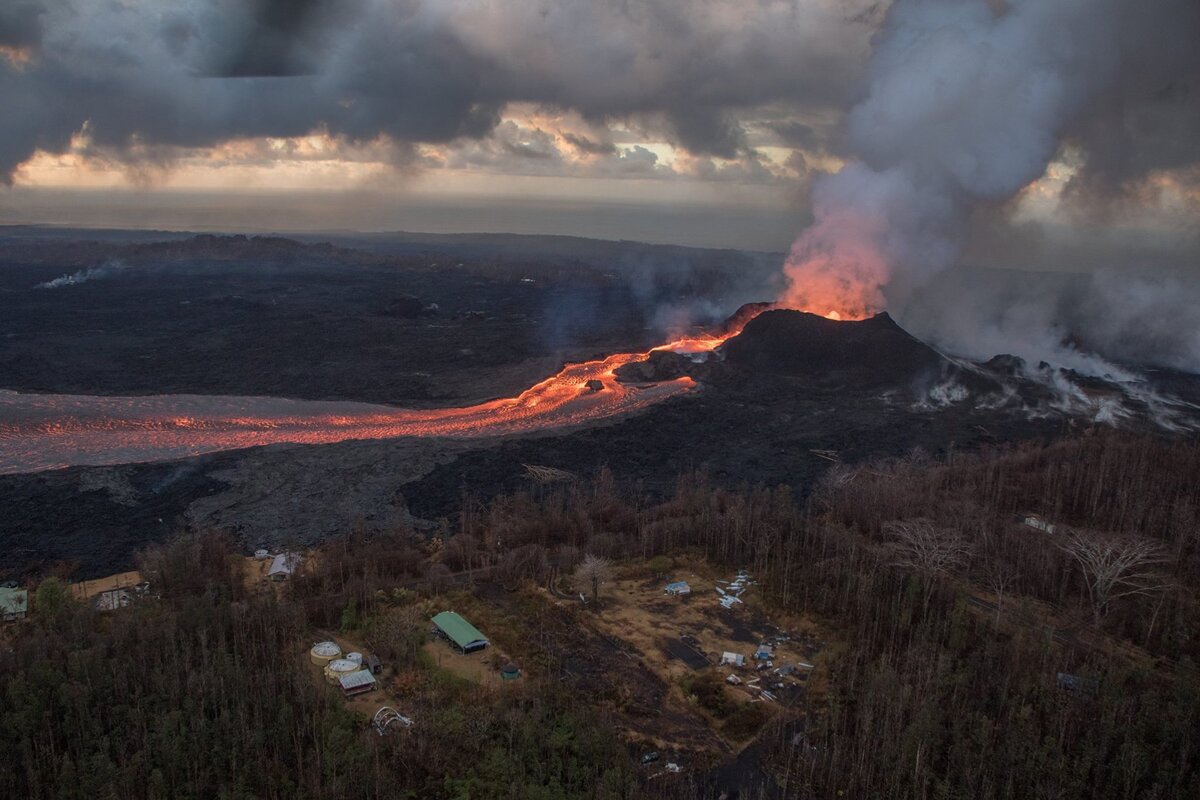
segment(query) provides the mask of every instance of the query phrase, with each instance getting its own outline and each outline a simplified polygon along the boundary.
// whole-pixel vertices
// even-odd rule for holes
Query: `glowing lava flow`
[[[517,396],[459,408],[407,410],[361,403],[286,400],[266,397],[171,395],[136,397],[104,397],[61,395],[31,395],[0,391],[0,474],[38,471],[72,465],[100,465],[163,460],[276,443],[320,444],[348,440],[412,437],[470,438],[517,434],[580,425],[634,412],[695,387],[694,381],[686,377],[654,384],[629,385],[617,381],[615,373],[620,366],[646,360],[655,350],[694,353],[709,352],[740,331],[746,320],[723,333],[682,338],[644,353],[615,354],[599,360],[571,364]]]

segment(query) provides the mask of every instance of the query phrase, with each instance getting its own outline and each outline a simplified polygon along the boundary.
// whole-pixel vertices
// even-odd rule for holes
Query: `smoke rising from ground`
[[[1135,64],[1141,74],[1159,68],[1158,78],[1169,83],[1179,70],[1193,70],[1200,59],[1178,36],[1158,37],[1173,26],[1193,24],[1197,16],[1173,0],[1141,4],[1128,0],[1009,0],[1002,8],[982,0],[897,0],[889,11],[871,57],[864,96],[849,113],[846,130],[855,159],[837,173],[817,179],[812,196],[814,223],[796,240],[784,269],[790,282],[784,303],[819,313],[861,317],[888,307],[902,319],[915,292],[958,263],[976,207],[1002,204],[1044,173],[1073,127],[1082,129],[1089,112],[1127,105],[1131,82],[1122,79],[1128,62],[1168,45],[1192,52],[1149,56]],[[1183,301],[1191,293],[1153,283],[1129,283],[1106,272],[1083,297],[1009,298],[1017,305],[999,309],[998,323],[964,320],[957,299],[947,298],[916,323],[960,351],[1010,352],[1016,344],[1026,357],[1054,358],[1085,369],[1092,361],[1076,352],[1070,337],[1118,357],[1135,357],[1167,344],[1174,363],[1195,365],[1200,358]],[[1154,316],[1164,320],[1149,336],[1138,320]],[[1145,75],[1136,84],[1144,89],[1154,83]]]
[[[130,267],[122,261],[113,259],[99,266],[86,268],[36,285],[33,288],[48,290],[77,285],[85,282],[112,277]]]
[[[1200,292],[1193,275],[1176,271],[1133,272],[1102,269],[1093,273],[1053,274],[1014,271],[957,269],[917,291],[898,318],[912,334],[935,345],[975,359],[986,359],[1001,352],[1018,356],[1033,366],[1044,360],[1091,375],[1129,376],[1118,364],[1163,366],[1200,373]]]

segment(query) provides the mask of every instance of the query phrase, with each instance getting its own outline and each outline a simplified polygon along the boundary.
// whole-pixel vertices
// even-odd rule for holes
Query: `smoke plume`
[[[64,287],[77,285],[85,282],[112,277],[118,273],[129,268],[127,264],[119,260],[110,260],[99,266],[87,268],[35,285],[34,289],[56,289]]]
[[[915,292],[958,262],[974,210],[1003,203],[1040,176],[1072,130],[1091,130],[1090,116],[1124,106],[1121,93],[1156,85],[1147,73],[1159,66],[1158,79],[1168,82],[1181,69],[1195,70],[1195,54],[1175,58],[1148,54],[1165,43],[1179,49],[1178,37],[1157,36],[1175,24],[1195,29],[1196,13],[1174,1],[1142,3],[1125,0],[1010,0],[1003,4],[974,0],[897,0],[890,8],[870,59],[864,95],[848,114],[847,134],[854,157],[840,172],[817,179],[812,192],[814,223],[795,241],[785,267],[789,283],[783,304],[832,316],[863,317],[886,307],[902,319]],[[1113,285],[1111,276],[1100,279],[1090,296],[1091,314],[1081,305],[1072,316],[1045,317],[1038,308],[1012,310],[1008,318],[1023,321],[1024,342],[1046,357],[1065,354],[1064,340],[1084,328],[1095,346],[1111,347],[1150,304],[1167,298],[1142,286],[1135,293],[1137,312],[1118,313],[1115,298],[1134,288]],[[924,327],[949,335],[947,345],[976,350],[985,342],[1003,348],[994,328],[928,325]],[[1139,71],[1140,81],[1123,80],[1131,63]]]

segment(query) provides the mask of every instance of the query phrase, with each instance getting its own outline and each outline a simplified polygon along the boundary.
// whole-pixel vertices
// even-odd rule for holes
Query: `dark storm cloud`
[[[1071,139],[1083,149],[1083,164],[1067,191],[1073,199],[1085,202],[1113,198],[1138,189],[1138,184],[1152,171],[1182,169],[1200,162],[1200,4],[1192,0],[1155,0],[1151,3],[1126,5],[1121,14],[1120,73],[1111,88],[1098,97],[1093,107],[1070,132]]]
[[[337,23],[348,10],[345,0],[243,0],[235,4],[226,1],[219,4],[225,13],[236,19],[236,30],[231,33],[223,49],[214,54],[212,62],[212,75],[228,77],[281,77],[310,74],[316,71],[322,45],[322,27]]]
[[[19,66],[0,60],[0,92],[12,122],[0,127],[0,176],[11,178],[12,170],[39,148],[59,153],[84,125],[94,146],[136,157],[149,146],[201,147],[240,137],[293,136],[321,130],[357,142],[386,136],[401,142],[438,142],[492,134],[507,103],[525,101],[578,111],[599,124],[608,119],[667,120],[668,133],[685,150],[729,157],[746,149],[737,113],[764,103],[828,109],[844,104],[864,59],[869,28],[849,22],[842,4],[714,0],[700,5],[684,0],[573,0],[544,4],[475,0],[139,0],[119,3],[90,0],[18,0],[0,13],[3,36],[35,50],[32,60]]]
[[[815,130],[809,125],[793,120],[784,120],[769,124],[769,128],[787,145],[800,148],[816,148],[819,144],[819,139]]]
[[[747,151],[745,131],[731,115],[718,109],[691,107],[669,111],[668,117],[680,144],[692,153],[716,156],[732,160]]]
[[[41,19],[43,11],[40,3],[33,0],[5,0],[5,4],[0,6],[0,46],[19,48],[35,46],[40,41],[41,31]]]
[[[585,136],[568,132],[564,132],[561,136],[565,141],[581,153],[592,155],[612,155],[617,152],[614,144],[610,142],[595,141]]]

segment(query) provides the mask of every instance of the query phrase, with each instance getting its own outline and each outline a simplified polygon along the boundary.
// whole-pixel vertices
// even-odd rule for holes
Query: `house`
[[[691,593],[690,585],[685,581],[676,581],[666,585],[665,592],[667,595],[676,596],[686,595]]]
[[[100,611],[112,611],[129,606],[133,601],[133,595],[128,589],[117,588],[101,592],[97,597],[95,601],[95,608]]]
[[[300,554],[294,553],[284,553],[274,556],[270,567],[267,574],[268,578],[274,581],[281,581],[286,579],[295,573],[299,566],[302,560]]]
[[[488,639],[477,629],[460,615],[452,611],[445,611],[434,616],[432,620],[439,634],[445,638],[464,654],[485,648],[489,643]]]
[[[25,618],[28,612],[28,591],[23,589],[7,587],[0,589],[0,618],[5,622],[20,620]]]
[[[738,654],[726,651],[722,655],[720,663],[722,665],[730,665],[740,667],[745,666],[745,658],[742,654]]]
[[[374,690],[377,684],[374,675],[368,670],[363,669],[340,676],[338,680],[344,695],[348,697]]]

